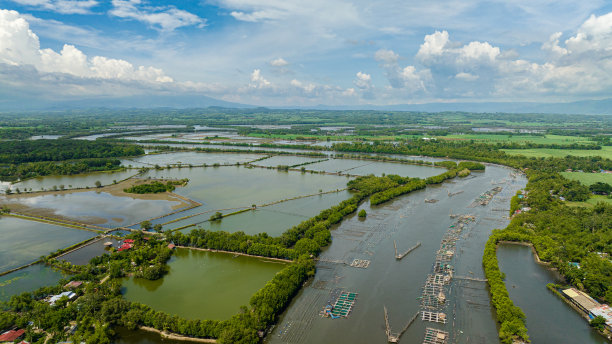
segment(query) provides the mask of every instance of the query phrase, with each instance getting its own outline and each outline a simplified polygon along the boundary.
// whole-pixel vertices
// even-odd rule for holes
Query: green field
[[[523,155],[527,157],[564,157],[568,155],[583,157],[598,156],[609,159],[612,159],[612,146],[603,146],[601,150],[576,150],[554,149],[549,149],[545,148],[539,149],[508,149],[502,150],[511,155]]]
[[[608,184],[612,185],[612,173],[597,173],[575,172],[560,172],[564,177],[572,180],[576,180],[587,186],[594,184],[598,182],[608,183]]]
[[[598,203],[599,202],[604,202],[612,205],[612,199],[607,196],[601,195],[592,195],[591,198],[584,202],[567,202],[565,203],[569,206],[577,206],[588,207],[592,207]]]
[[[440,139],[449,139],[474,140],[498,143],[496,142],[505,142],[524,143],[529,142],[537,144],[559,144],[564,145],[575,143],[588,144],[595,143],[595,142],[586,137],[571,136],[551,135],[542,136],[505,134],[461,134],[457,135],[450,135],[438,137]]]

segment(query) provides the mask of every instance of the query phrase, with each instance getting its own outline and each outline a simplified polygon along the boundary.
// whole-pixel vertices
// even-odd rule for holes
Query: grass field
[[[523,155],[529,157],[564,157],[568,155],[584,157],[594,156],[598,156],[609,159],[612,159],[612,146],[603,146],[601,150],[576,150],[554,149],[518,149],[514,150],[510,149],[503,150],[507,153],[511,155]]]
[[[594,142],[585,137],[552,135],[539,136],[525,135],[517,135],[485,134],[465,134],[461,135],[450,135],[438,137],[440,139],[451,139],[472,140],[497,143],[498,142],[509,142],[522,143],[531,142],[537,144],[570,144],[574,143],[589,144]]]
[[[591,198],[584,202],[567,202],[565,203],[569,206],[577,206],[588,207],[592,207],[598,203],[599,202],[605,202],[612,205],[612,199],[608,198],[607,196],[601,195],[592,195]]]
[[[580,181],[583,184],[588,186],[598,182],[608,183],[608,184],[612,185],[612,173],[589,173],[583,172],[585,173],[579,172],[562,172],[561,174],[568,179]]]

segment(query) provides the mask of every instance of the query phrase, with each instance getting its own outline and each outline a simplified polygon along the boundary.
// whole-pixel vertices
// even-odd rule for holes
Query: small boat
[[[113,243],[109,241],[107,242],[105,242],[104,245],[105,247],[109,247],[113,246]]]

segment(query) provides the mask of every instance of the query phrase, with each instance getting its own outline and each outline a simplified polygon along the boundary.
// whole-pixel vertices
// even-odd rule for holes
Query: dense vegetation
[[[55,175],[70,175],[88,172],[118,170],[121,166],[121,161],[114,158],[102,158],[98,159],[89,159],[67,162],[40,162],[24,163],[16,165],[14,164],[4,167],[0,166],[0,180],[9,181],[21,180],[40,176]]]
[[[120,162],[116,157],[132,156],[144,154],[144,150],[139,146],[135,145],[119,144],[82,140],[27,140],[23,141],[0,141],[0,180],[12,181],[40,176],[55,175],[69,175],[94,171],[104,171],[115,170],[119,168]]]
[[[189,181],[184,179],[183,180],[171,181],[167,181],[163,183],[159,181],[154,181],[150,183],[141,184],[132,186],[123,190],[127,193],[144,194],[155,193],[170,192],[174,191],[177,185],[184,185]]]
[[[105,142],[82,140],[69,140],[59,139],[57,140],[36,140],[14,141],[0,141],[0,164],[17,164],[29,162],[52,161],[62,161],[80,159],[118,157],[143,155],[144,151],[141,146],[134,145],[114,144]]]

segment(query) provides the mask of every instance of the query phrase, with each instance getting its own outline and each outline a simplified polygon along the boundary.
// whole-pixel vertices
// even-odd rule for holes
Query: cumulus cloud
[[[252,73],[251,74],[251,80],[250,87],[259,89],[272,87],[272,85],[269,81],[265,79],[261,73],[261,69],[254,69]]]
[[[178,9],[173,6],[168,6],[156,7],[144,5],[142,0],[112,0],[113,9],[108,13],[119,18],[130,19],[140,21],[163,31],[172,31],[180,27],[191,26],[204,27],[207,21],[201,18],[196,15],[186,11]]]
[[[371,75],[360,71],[356,73],[356,79],[354,82],[355,86],[361,89],[368,89],[372,87],[371,82]]]
[[[127,61],[99,56],[89,58],[73,45],[65,44],[60,52],[49,49],[41,49],[38,36],[30,30],[28,22],[17,11],[0,10],[0,59],[0,63],[16,66],[30,65],[40,72],[51,73],[62,73],[84,78],[92,78],[126,80],[135,80],[144,82],[159,83],[172,82],[172,78],[165,75],[161,69],[141,66],[135,67]]]
[[[38,9],[52,11],[64,14],[86,14],[91,13],[91,9],[100,3],[96,0],[10,0],[21,5],[29,6]]]
[[[290,64],[285,60],[282,58],[278,58],[273,60],[270,63],[271,66],[276,67],[284,67]]]
[[[501,48],[487,42],[473,41],[466,44],[452,41],[447,31],[436,31],[432,34],[426,35],[415,57],[420,64],[430,69],[439,91],[452,95],[463,95],[467,86],[473,94],[478,95],[512,97],[521,97],[539,95],[568,95],[603,94],[612,87],[612,12],[601,16],[592,15],[580,26],[574,34],[561,43],[562,32],[555,32],[541,45],[541,49],[549,53],[548,59],[542,63],[520,58],[514,51],[502,52]],[[385,69],[392,84],[400,78],[395,62],[397,58],[388,52],[382,51],[375,56]],[[470,82],[479,81],[468,86],[465,82]]]
[[[399,89],[405,89],[412,92],[420,90],[425,91],[426,89],[425,82],[430,79],[430,73],[428,69],[424,69],[419,71],[413,66],[407,66],[403,68],[399,65],[399,60],[400,56],[391,50],[382,49],[375,52],[375,60],[379,62],[385,71],[385,75],[390,83],[391,87]]]

